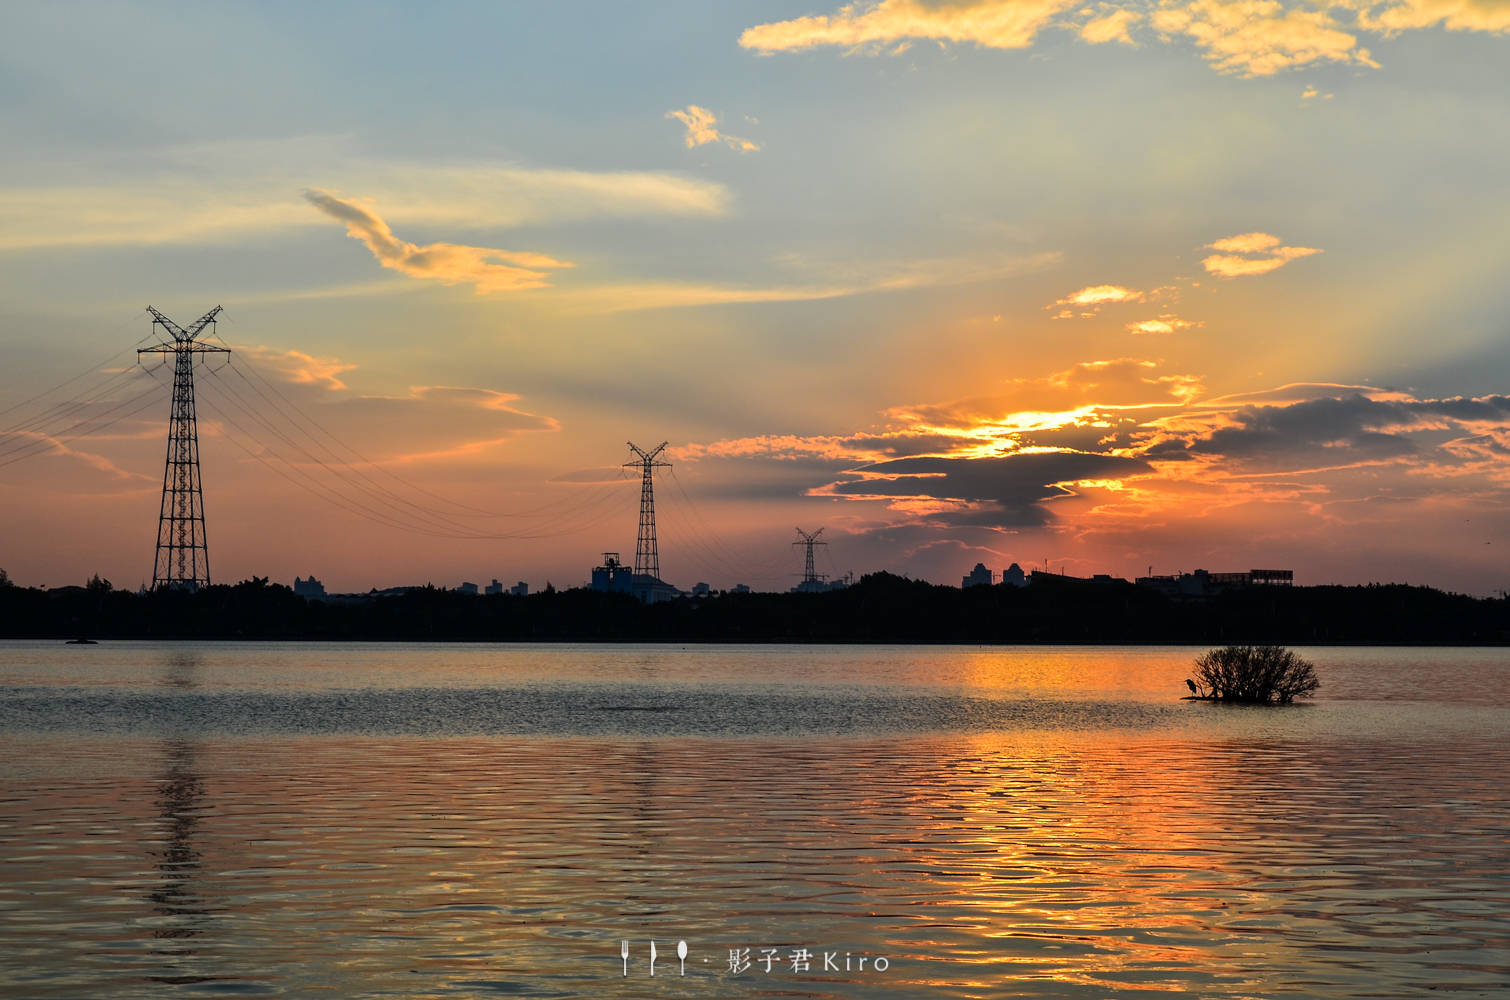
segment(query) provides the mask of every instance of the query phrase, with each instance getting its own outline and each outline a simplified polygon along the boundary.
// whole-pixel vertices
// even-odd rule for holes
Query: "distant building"
[[[1188,574],[1138,577],[1134,582],[1139,586],[1154,590],[1172,598],[1207,598],[1230,590],[1258,586],[1293,586],[1293,570],[1255,569],[1244,572],[1211,573],[1203,569],[1198,569]]]
[[[633,584],[633,571],[619,560],[619,554],[615,552],[605,552],[603,564],[592,569],[590,586],[592,590],[610,592],[631,592]]]
[[[1003,574],[1001,583],[1019,587],[1024,587],[1028,585],[1028,581],[1025,573],[1018,563],[1013,562]]]
[[[293,586],[294,594],[307,600],[324,600],[328,596],[322,582],[311,575],[308,579],[303,579],[296,577]]]
[[[1293,585],[1293,570],[1285,569],[1250,569],[1249,574],[1249,584],[1265,586],[1271,585],[1288,586]]]
[[[711,591],[710,585],[705,582],[698,582],[692,587],[691,594],[694,597],[706,597],[710,595]]]
[[[851,585],[853,581],[853,573],[835,580],[828,580],[820,578],[805,580],[790,589],[790,593],[820,593],[841,590]]]
[[[514,586],[510,588],[509,592],[512,596],[521,597],[528,596],[529,591],[529,587],[527,583],[523,581],[518,581]]]
[[[463,582],[457,589],[458,592],[469,596],[477,596],[479,593],[479,587],[475,583],[467,582]]]
[[[636,574],[619,560],[617,552],[605,552],[603,565],[593,568],[590,587],[597,591],[630,593],[645,603],[655,603],[683,596],[680,590],[656,577],[646,574]]]
[[[632,593],[644,603],[656,603],[673,599],[684,596],[680,590],[660,579],[646,574],[634,574]]]
[[[493,578],[491,583],[485,587],[484,592],[487,596],[494,596],[503,594],[504,590],[504,586],[497,578]]]
[[[962,579],[962,588],[968,588],[976,586],[990,586],[993,582],[993,573],[982,563],[978,562],[969,574],[965,575]]]
[[[1062,586],[1106,586],[1118,584],[1125,586],[1129,584],[1127,580],[1104,574],[1096,574],[1089,578],[1077,577],[1059,573],[1054,573],[1044,570],[1034,570],[1028,577],[1029,583],[1035,587]]]
[[[367,596],[370,598],[383,598],[402,597],[412,592],[426,589],[425,587],[419,586],[396,586],[380,590],[373,588]]]
[[[739,583],[730,588],[730,593],[737,594],[747,594],[751,593],[751,589],[747,584]]]

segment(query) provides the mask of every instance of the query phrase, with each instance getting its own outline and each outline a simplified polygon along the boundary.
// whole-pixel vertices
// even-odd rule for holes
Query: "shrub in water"
[[[1289,704],[1296,698],[1311,696],[1320,686],[1312,664],[1281,646],[1230,646],[1210,651],[1197,658],[1195,680],[1186,682],[1198,697],[1230,702],[1261,704]]]

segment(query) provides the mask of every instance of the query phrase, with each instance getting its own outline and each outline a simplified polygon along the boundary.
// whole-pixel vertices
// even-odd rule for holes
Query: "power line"
[[[107,429],[122,420],[139,413],[157,400],[157,388],[155,384],[144,392],[119,403],[107,410],[86,418],[59,432],[45,435],[35,431],[25,432],[38,435],[19,447],[7,452],[0,452],[0,468],[19,462],[45,452],[48,446],[61,444],[64,437],[83,437]],[[73,433],[94,421],[100,420],[133,404],[140,404],[100,424],[78,434]]]

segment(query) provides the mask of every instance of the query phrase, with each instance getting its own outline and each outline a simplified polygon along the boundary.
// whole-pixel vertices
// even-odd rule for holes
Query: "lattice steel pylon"
[[[817,531],[810,534],[797,527],[796,531],[802,539],[793,543],[794,547],[800,545],[805,546],[805,567],[802,581],[799,587],[803,589],[816,588],[825,578],[815,572],[814,550],[815,546],[828,544],[817,539],[825,528],[820,527]]]
[[[669,468],[671,463],[656,460],[669,443],[664,441],[648,453],[629,441],[628,445],[638,458],[634,461],[623,463],[626,468],[636,467],[642,470],[642,483],[639,524],[634,569],[635,578],[645,576],[659,580],[659,567],[653,491],[653,469],[662,467]]]
[[[155,333],[159,327],[169,336],[153,346],[139,349],[137,354],[174,354],[174,380],[152,588],[196,589],[210,584],[193,380],[195,355],[231,353],[228,348],[208,345],[196,339],[208,328],[213,331],[218,305],[185,329],[148,305]]]

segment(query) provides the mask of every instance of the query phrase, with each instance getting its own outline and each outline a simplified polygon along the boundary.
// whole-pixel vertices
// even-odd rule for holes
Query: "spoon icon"
[[[677,946],[677,954],[681,964],[681,975],[685,976],[685,959],[688,953],[688,946],[686,940],[679,940]]]

